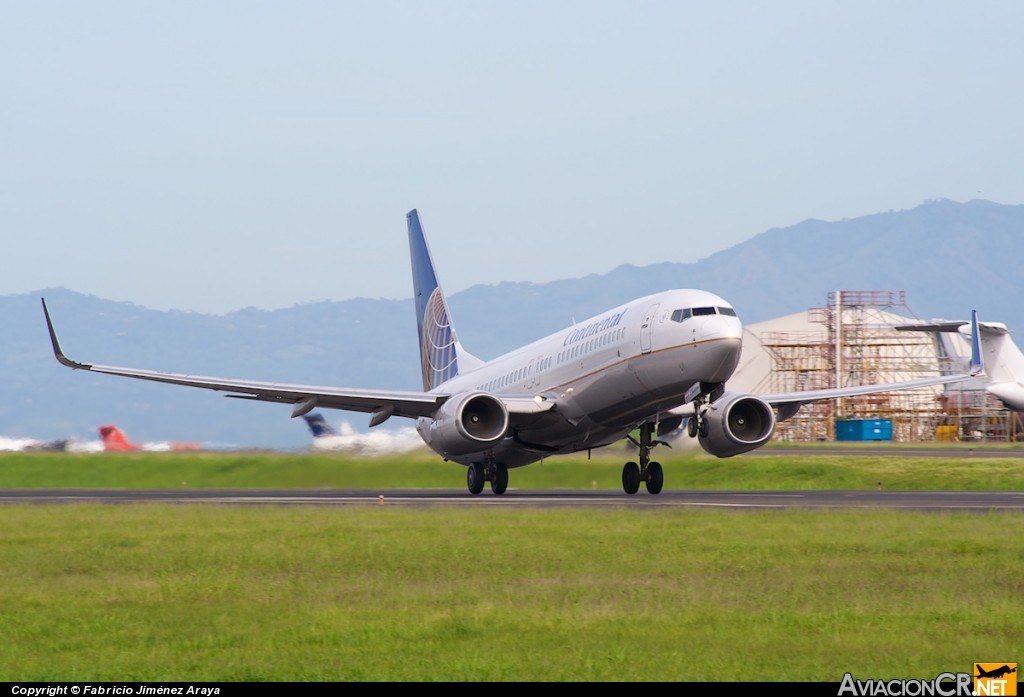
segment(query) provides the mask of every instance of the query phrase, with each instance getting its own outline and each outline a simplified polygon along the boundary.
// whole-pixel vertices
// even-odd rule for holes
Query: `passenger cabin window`
[[[693,316],[703,316],[719,314],[726,316],[736,316],[736,312],[732,307],[702,307],[679,309],[673,311],[670,318],[674,322],[682,322]]]

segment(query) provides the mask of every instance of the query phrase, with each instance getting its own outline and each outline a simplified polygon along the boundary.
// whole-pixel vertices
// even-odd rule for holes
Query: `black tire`
[[[698,430],[698,424],[696,415],[688,418],[687,428],[687,432],[689,437],[693,438],[697,436]]]
[[[659,494],[662,491],[664,480],[663,468],[659,462],[654,461],[649,463],[648,468],[646,486],[648,492],[653,495]]]
[[[483,489],[485,480],[483,464],[476,462],[469,464],[467,471],[467,486],[469,493],[476,495],[481,493]]]
[[[496,495],[500,495],[506,492],[508,482],[508,471],[506,466],[501,463],[495,463],[493,467],[493,477],[491,483],[491,490]]]
[[[622,477],[622,481],[623,489],[626,494],[632,495],[637,493],[639,489],[641,479],[639,465],[634,462],[627,462],[623,468]]]

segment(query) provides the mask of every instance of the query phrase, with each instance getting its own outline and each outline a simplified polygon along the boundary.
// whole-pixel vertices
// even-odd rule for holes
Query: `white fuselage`
[[[989,331],[983,327],[980,333],[981,347],[985,362],[985,369],[991,378],[987,390],[1001,400],[1008,409],[1015,411],[1024,411],[1024,355],[1010,336],[1009,331],[1003,323],[987,323]]]
[[[697,383],[724,384],[736,368],[741,350],[742,325],[729,304],[717,295],[699,290],[682,289],[662,292],[641,298],[579,323],[488,362],[476,369],[456,376],[438,388],[447,393],[482,392],[509,397],[530,397],[555,401],[555,408],[538,414],[511,430],[491,451],[493,458],[509,467],[523,466],[551,454],[569,453],[610,444],[623,438],[643,421],[658,420],[658,416],[684,403],[687,391]],[[484,451],[448,458],[464,464],[483,460]],[[431,419],[423,417],[417,424],[423,437]]]

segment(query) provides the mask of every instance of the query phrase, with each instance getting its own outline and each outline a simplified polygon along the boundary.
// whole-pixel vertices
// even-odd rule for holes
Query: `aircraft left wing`
[[[376,425],[391,416],[419,417],[433,414],[448,398],[447,394],[406,391],[390,391],[327,387],[230,379],[129,368],[80,362],[69,359],[62,351],[44,299],[41,299],[54,353],[60,363],[71,368],[158,382],[195,387],[228,393],[227,397],[293,404],[292,417],[300,416],[317,407],[332,408],[373,414],[370,425]]]

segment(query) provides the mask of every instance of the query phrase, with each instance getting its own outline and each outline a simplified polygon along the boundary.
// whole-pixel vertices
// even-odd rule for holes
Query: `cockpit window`
[[[682,322],[693,316],[705,316],[719,314],[726,316],[736,316],[735,310],[730,307],[720,306],[722,307],[703,307],[679,309],[673,311],[670,317],[671,321]]]

